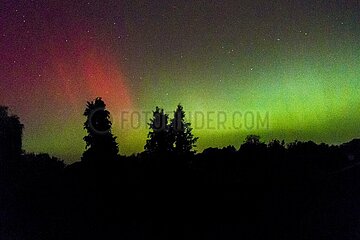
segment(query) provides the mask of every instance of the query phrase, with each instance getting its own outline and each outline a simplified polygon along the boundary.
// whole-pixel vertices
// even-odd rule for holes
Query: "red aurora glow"
[[[59,50],[55,47],[51,47],[52,57],[51,55],[54,78],[58,79],[57,91],[61,93],[60,95],[65,98],[71,104],[77,105],[83,103],[85,98],[89,100],[97,96],[102,96],[112,108],[117,110],[122,109],[129,109],[132,105],[131,96],[121,71],[114,58],[111,54],[104,50],[94,44],[89,44],[84,41],[74,41],[64,55],[64,49]]]

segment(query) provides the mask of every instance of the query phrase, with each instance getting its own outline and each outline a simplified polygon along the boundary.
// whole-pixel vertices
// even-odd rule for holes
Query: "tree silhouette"
[[[244,144],[258,145],[261,144],[260,140],[260,136],[256,135],[247,135],[245,139]]]
[[[198,137],[194,137],[192,133],[191,123],[185,121],[185,113],[182,106],[179,104],[177,107],[176,111],[174,113],[174,117],[170,122],[170,127],[171,139],[173,140],[174,144],[174,151],[179,154],[183,154],[194,153],[196,152],[192,148],[197,146],[195,144],[198,139]]]
[[[0,159],[8,159],[13,158],[20,155],[22,151],[22,134],[23,126],[20,122],[19,117],[15,115],[9,115],[8,108],[4,106],[0,106]]]
[[[111,131],[112,124],[110,118],[110,112],[106,109],[106,105],[102,99],[99,97],[93,101],[87,102],[87,106],[84,112],[84,116],[87,118],[84,124],[84,128],[87,131],[88,135],[83,138],[86,143],[86,150],[83,154],[82,159],[84,161],[91,161],[103,159],[104,160],[114,160],[118,158],[118,151],[119,153],[118,145],[116,142],[116,137],[114,137]]]
[[[258,162],[259,159],[264,159],[267,150],[267,146],[264,142],[260,141],[260,136],[256,135],[247,135],[245,139],[243,144],[240,147],[239,152],[245,155],[243,157],[256,158]]]
[[[144,147],[145,151],[149,153],[163,153],[170,152],[172,149],[173,142],[169,133],[168,116],[168,115],[164,113],[164,110],[159,108],[160,107],[156,107],[154,112],[153,110],[153,116],[150,120],[149,127],[150,131],[148,134],[148,139],[146,140],[146,144]]]
[[[285,141],[283,140],[281,141],[277,139],[272,139],[267,145],[268,150],[270,154],[274,157],[278,159],[280,156],[284,155],[286,150]]]

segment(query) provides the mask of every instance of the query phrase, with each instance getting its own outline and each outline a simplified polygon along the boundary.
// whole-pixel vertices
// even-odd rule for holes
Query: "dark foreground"
[[[312,143],[302,144],[299,149],[271,151],[271,147],[264,150],[236,151],[232,149],[210,149],[199,155],[186,157],[164,156],[150,157],[141,155],[136,157],[125,157],[113,162],[100,161],[92,163],[81,162],[68,166],[57,160],[44,155],[23,155],[19,159],[2,163],[0,201],[0,240],[25,239],[212,239],[360,239],[360,169],[357,146],[349,152],[337,148],[333,151],[327,147],[325,152],[316,152],[319,146],[311,150]]]

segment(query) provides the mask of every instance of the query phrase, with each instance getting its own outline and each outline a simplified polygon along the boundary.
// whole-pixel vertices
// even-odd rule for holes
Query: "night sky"
[[[147,132],[145,125],[137,129],[121,124],[121,114],[125,111],[151,111],[158,105],[169,111],[175,110],[177,104],[181,103],[186,111],[195,112],[224,111],[230,121],[235,111],[269,113],[269,127],[260,129],[234,129],[231,121],[227,122],[224,128],[195,128],[194,135],[199,136],[198,151],[208,147],[221,147],[231,144],[238,148],[246,135],[253,133],[259,134],[267,141],[274,138],[289,140],[313,140],[317,142],[340,143],[360,136],[360,1],[354,1],[203,1],[177,1],[165,0],[137,1],[70,1],[64,0],[42,1],[8,1],[0,0],[0,104],[9,106],[14,114],[18,114],[25,126],[24,137],[24,147],[25,151],[46,152],[71,162],[79,159],[86,146],[82,139],[85,134],[82,125],[85,119],[82,115],[87,101],[99,96],[103,97],[113,117],[114,134],[118,137],[121,155],[143,151]]]

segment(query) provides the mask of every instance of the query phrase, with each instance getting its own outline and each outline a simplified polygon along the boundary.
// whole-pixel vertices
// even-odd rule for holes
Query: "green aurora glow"
[[[52,60],[56,66],[69,60],[77,67],[77,57],[83,55],[83,39],[105,56],[102,63],[94,54],[89,66],[97,66],[96,76],[101,77],[111,93],[105,92],[104,86],[80,73],[93,74],[91,70],[83,69],[80,61],[78,68],[71,69],[65,74],[60,74],[47,65],[42,68],[32,66],[55,57],[40,53],[39,59],[32,60],[31,71],[20,66],[0,69],[6,79],[18,79],[20,84],[0,82],[0,90],[10,86],[14,94],[4,93],[0,99],[3,104],[9,105],[25,124],[24,149],[28,151],[45,152],[61,157],[70,162],[79,159],[86,145],[82,139],[86,132],[81,127],[85,120],[82,115],[86,101],[102,95],[113,117],[113,132],[117,136],[121,154],[130,154],[142,151],[148,131],[142,114],[141,128],[121,127],[121,114],[125,111],[152,111],[157,105],[168,111],[173,111],[178,103],[183,104],[186,113],[200,111],[204,114],[213,111],[224,111],[227,115],[227,121],[224,128],[216,129],[194,128],[194,135],[199,136],[198,151],[208,147],[239,146],[247,134],[260,134],[265,142],[275,138],[290,141],[297,139],[337,144],[360,136],[360,31],[358,3],[340,5],[327,3],[264,3],[260,1],[245,1],[242,6],[235,1],[212,5],[205,2],[189,4],[173,2],[171,3],[142,5],[131,3],[114,7],[121,13],[110,10],[111,6],[106,4],[99,8],[106,12],[98,22],[99,16],[88,13],[100,11],[96,8],[83,11],[85,22],[79,24],[93,23],[95,37],[88,39],[86,28],[75,35],[71,23],[62,30],[69,39],[70,49],[61,46],[49,47],[63,52],[64,60]],[[233,112],[269,113],[269,128],[235,129],[231,120]],[[42,69],[43,81],[31,76],[37,68]],[[80,18],[77,14],[66,12],[70,23],[75,22]],[[76,48],[75,54],[68,59],[65,53]],[[27,23],[37,27],[38,19],[30,19]],[[120,82],[129,89],[114,88]],[[106,79],[108,73],[117,79]],[[27,90],[20,90],[23,83]],[[70,7],[64,3],[64,10]],[[9,20],[6,26],[11,30]],[[71,82],[64,84],[64,78]],[[86,84],[89,90],[82,90]],[[76,41],[79,45],[70,45]],[[75,9],[83,9],[76,5]],[[84,84],[78,80],[83,78]]]

